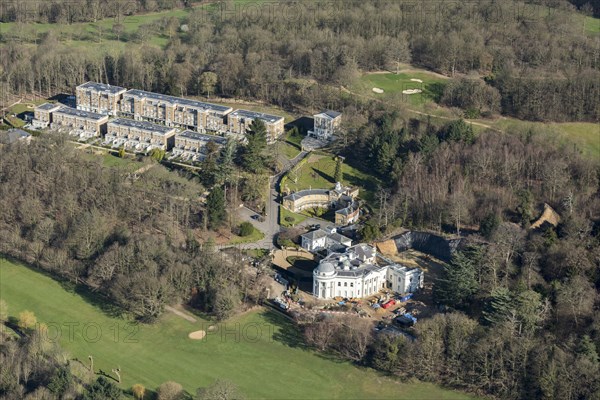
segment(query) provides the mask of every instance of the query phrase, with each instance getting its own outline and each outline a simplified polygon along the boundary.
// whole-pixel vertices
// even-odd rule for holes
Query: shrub
[[[254,231],[254,226],[249,222],[244,222],[240,224],[239,229],[239,235],[243,237],[251,236]]]
[[[37,321],[37,320],[33,312],[27,310],[20,313],[19,312],[18,320],[18,324],[19,328],[29,330],[27,329],[31,329],[36,325]]]

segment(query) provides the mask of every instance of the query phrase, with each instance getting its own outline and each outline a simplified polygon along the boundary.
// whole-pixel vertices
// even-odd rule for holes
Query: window
[[[350,287],[354,287],[354,283],[350,283]]]
[[[344,287],[347,287],[347,282],[344,282]]]
[[[341,282],[338,282],[338,287],[342,286],[341,285]]]

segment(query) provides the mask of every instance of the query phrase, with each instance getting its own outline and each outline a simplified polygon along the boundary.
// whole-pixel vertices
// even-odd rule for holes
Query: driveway
[[[262,231],[265,235],[264,239],[254,243],[246,243],[235,246],[240,248],[249,249],[264,248],[271,249],[275,248],[274,238],[280,232],[279,215],[279,209],[280,205],[278,201],[279,193],[279,183],[282,177],[292,168],[308,155],[308,151],[302,151],[293,159],[286,164],[281,172],[276,175],[270,177],[269,192],[266,203],[266,214],[263,222],[253,218],[257,213],[245,207],[238,208],[238,215],[241,220],[250,222],[256,228]],[[306,224],[316,223],[321,225],[324,221],[316,222],[311,222],[315,219],[308,219],[312,221]],[[225,247],[232,247],[230,246],[222,246]]]

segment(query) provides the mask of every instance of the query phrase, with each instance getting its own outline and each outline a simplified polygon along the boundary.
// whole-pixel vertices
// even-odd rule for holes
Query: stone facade
[[[118,112],[121,99],[126,90],[125,88],[117,86],[93,82],[87,82],[76,87],[76,105],[78,110],[80,110],[115,116]]]

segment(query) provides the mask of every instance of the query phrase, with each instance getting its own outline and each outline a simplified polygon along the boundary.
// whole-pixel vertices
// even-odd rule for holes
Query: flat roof
[[[276,122],[283,119],[283,117],[274,115],[251,111],[247,110],[239,109],[231,113],[232,116],[241,116],[247,118],[256,119],[260,119],[272,123]]]
[[[176,137],[182,137],[188,139],[206,142],[211,141],[224,145],[228,139],[220,136],[205,134],[200,133],[188,130],[186,130],[176,135]]]
[[[167,95],[135,89],[130,89],[125,93],[133,96],[143,98],[166,102],[175,105],[183,105],[223,113],[229,113],[233,108],[225,106],[188,99]]]
[[[109,120],[109,124],[125,126],[164,135],[170,132],[175,131],[175,128],[172,128],[161,125],[154,124],[146,121],[138,121],[125,118],[117,118],[110,121]]]
[[[65,106],[61,106],[55,113],[59,113],[82,118],[96,120],[108,119],[108,116],[92,112],[85,111]]]
[[[44,103],[44,104],[37,106],[36,109],[40,109],[43,110],[48,111],[60,108],[61,106],[61,104],[49,103]]]
[[[78,86],[77,88],[90,89],[94,90],[108,93],[113,94],[117,94],[126,90],[125,88],[108,84],[101,83],[89,81],[85,83]]]

